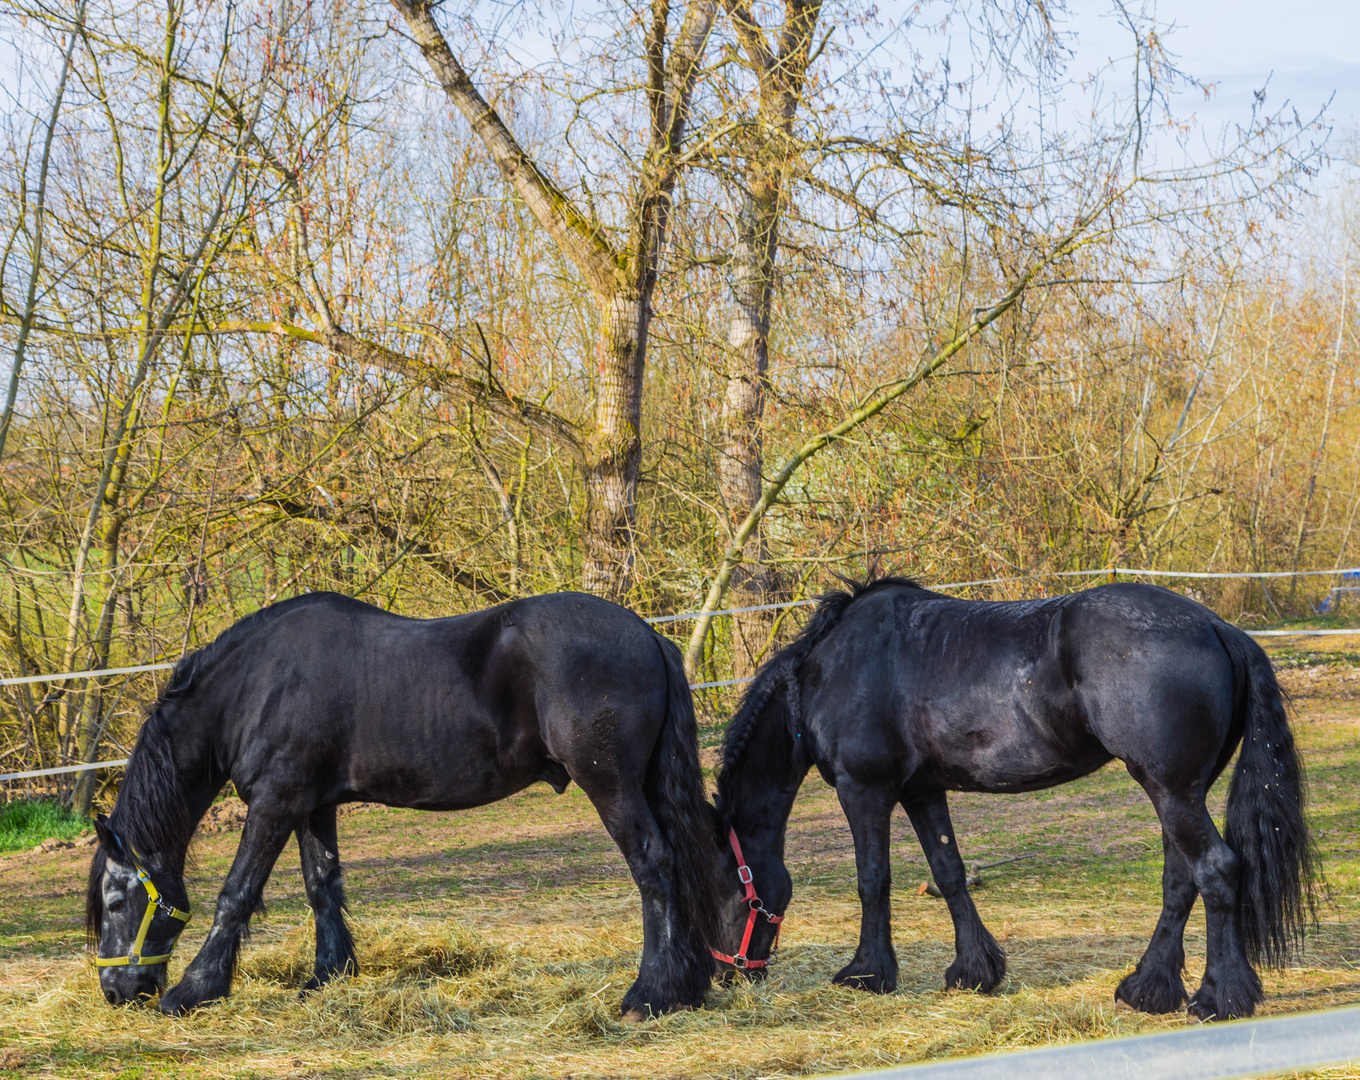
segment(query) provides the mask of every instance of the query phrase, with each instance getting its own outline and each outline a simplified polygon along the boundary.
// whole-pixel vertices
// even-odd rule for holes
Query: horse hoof
[[[1251,1018],[1264,995],[1259,979],[1254,970],[1245,966],[1239,970],[1220,973],[1212,978],[1207,977],[1190,1000],[1187,1007],[1191,1016],[1201,1021],[1239,1019]]]
[[[197,1003],[193,1003],[166,996],[163,996],[156,1006],[163,1015],[175,1017],[186,1015],[197,1007]]]
[[[1193,998],[1188,1002],[1187,1011],[1192,1018],[1198,1021],[1206,1023],[1248,1018],[1254,1014],[1255,1010],[1254,1005],[1249,1004],[1238,1008],[1219,1006]]]
[[[628,1024],[639,1024],[655,1018],[659,1014],[646,1009],[632,1007],[622,1011],[621,1022]],[[687,1004],[678,1004],[665,1011],[675,1013],[693,1011],[695,1006]]]
[[[853,970],[853,966],[844,969],[831,979],[834,984],[872,993],[885,994],[893,992],[896,988],[896,976],[887,976],[870,971]]]
[[[1185,1005],[1187,996],[1182,982],[1178,974],[1155,969],[1145,970],[1139,968],[1122,980],[1114,994],[1116,1005],[1151,1014],[1164,1014],[1176,1012]]]

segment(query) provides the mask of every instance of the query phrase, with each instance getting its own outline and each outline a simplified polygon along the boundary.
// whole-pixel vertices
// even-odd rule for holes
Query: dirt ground
[[[1009,976],[995,995],[944,992],[941,974],[952,958],[952,930],[943,902],[916,894],[927,868],[904,816],[895,820],[894,929],[901,970],[899,991],[884,998],[829,986],[829,978],[853,953],[859,918],[851,838],[833,792],[812,773],[796,805],[787,842],[795,892],[773,976],[757,987],[713,988],[706,1009],[634,1027],[617,1023],[619,1001],[635,970],[641,933],[636,894],[621,858],[578,788],[558,797],[542,784],[496,806],[449,815],[366,807],[341,818],[341,847],[363,974],[300,1001],[295,990],[310,971],[310,932],[295,847],[286,851],[265,892],[270,910],[247,945],[233,998],[176,1021],[143,1009],[111,1010],[97,993],[95,970],[83,950],[82,907],[88,848],[0,856],[0,1076],[648,1076],[770,1077],[896,1065],[920,1060],[1180,1027],[1185,1016],[1150,1017],[1113,1007],[1112,990],[1141,954],[1160,910],[1160,836],[1148,801],[1118,766],[1073,784],[1029,796],[953,796],[955,829],[965,858],[984,861],[1033,852],[1036,857],[988,872],[975,894],[981,914],[1008,953]],[[1360,670],[1348,654],[1280,652],[1280,668],[1296,704],[1296,728],[1309,770],[1313,822],[1330,889],[1304,955],[1292,967],[1265,974],[1267,1015],[1360,1002],[1360,848]],[[195,914],[172,965],[172,979],[203,939],[211,906],[240,834],[225,811],[216,830],[199,834],[189,888]],[[1202,970],[1203,916],[1198,907],[1188,930],[1188,986]],[[1343,1068],[1318,1075],[1360,1076]]]

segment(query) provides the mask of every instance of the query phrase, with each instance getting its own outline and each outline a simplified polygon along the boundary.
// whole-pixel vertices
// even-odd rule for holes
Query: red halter
[[[738,877],[744,888],[744,900],[749,906],[749,915],[739,950],[735,956],[722,953],[710,947],[710,952],[717,960],[731,964],[739,970],[758,969],[764,968],[769,964],[778,945],[779,935],[784,916],[772,914],[765,909],[755,890],[752,871],[746,863],[735,831],[729,826],[729,841],[738,865]],[[758,915],[764,915],[767,921],[777,929],[771,946],[769,959],[749,960],[746,956]]]

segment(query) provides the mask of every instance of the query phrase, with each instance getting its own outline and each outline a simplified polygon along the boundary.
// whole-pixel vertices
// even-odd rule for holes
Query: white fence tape
[[[1344,629],[1312,629],[1245,631],[1249,636],[1256,637],[1344,636],[1353,635],[1360,635],[1360,628],[1348,628]]]
[[[1099,569],[1064,571],[1047,571],[1003,577],[939,584],[929,586],[933,591],[1056,577],[1090,577],[1112,575],[1199,579],[1271,579],[1276,578],[1360,574],[1360,568],[1341,568],[1333,570],[1258,572],[1208,572],[1145,570],[1123,567],[1108,567]],[[795,601],[738,608],[716,610],[708,614],[713,617],[751,612],[773,610],[816,604],[815,598]],[[644,619],[647,623],[658,624],[701,618],[702,611]]]
[[[119,760],[88,763],[81,765],[34,770],[0,775],[0,781],[6,781],[69,773],[90,771],[95,769],[116,767],[126,765],[129,759],[119,759]]]
[[[173,663],[166,662],[153,664],[109,669],[100,669],[49,675],[37,675],[0,679],[0,686],[30,684],[46,682],[64,681],[74,679],[136,673],[159,670],[167,670],[174,667]]]
[[[795,601],[776,603],[739,608],[723,609],[712,612],[712,616],[718,616],[763,611],[769,611],[817,604],[816,598]],[[694,619],[698,618],[703,613],[695,612],[665,616],[644,618],[645,622],[655,625]]]
[[[949,589],[1051,577],[1099,576],[1108,575],[1233,579],[1297,577],[1360,574],[1360,567],[1328,570],[1233,573],[1141,570],[1121,567],[1076,571],[1057,571],[934,585],[933,589]],[[137,666],[0,679],[0,687],[167,670],[176,666],[171,661]],[[5,774],[0,774],[0,782],[125,765],[128,759]],[[1253,637],[1284,637],[1360,635],[1360,628],[1245,631]],[[817,604],[816,598],[795,601],[720,610],[709,613],[715,616],[784,609]],[[691,685],[690,690],[705,690],[746,684],[753,681],[753,677],[713,681]],[[693,612],[644,619],[650,624],[656,625],[698,618],[703,613]]]
[[[841,1080],[1087,1080],[1219,1080],[1322,1067],[1360,1060],[1360,1006],[1259,1020],[1207,1025],[1152,1035],[1098,1041],[984,1057],[972,1057],[901,1068],[842,1075]]]

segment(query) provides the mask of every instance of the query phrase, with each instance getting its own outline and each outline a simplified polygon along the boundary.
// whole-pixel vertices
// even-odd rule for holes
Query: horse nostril
[[[121,1003],[117,990],[109,989],[105,991],[105,996],[108,1003],[115,1006]]]

